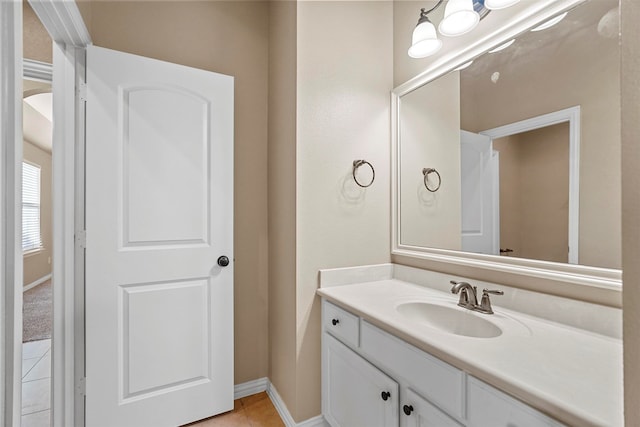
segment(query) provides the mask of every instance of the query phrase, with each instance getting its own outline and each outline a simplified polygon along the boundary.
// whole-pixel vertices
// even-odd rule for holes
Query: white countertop
[[[495,315],[476,314],[502,327],[503,333],[495,338],[474,338],[450,334],[406,318],[395,309],[399,304],[411,301],[434,301],[455,306],[458,296],[395,279],[388,279],[319,289],[318,294],[417,347],[516,397],[535,408],[568,425],[623,426],[623,396],[622,347],[621,340],[508,310],[494,305]]]

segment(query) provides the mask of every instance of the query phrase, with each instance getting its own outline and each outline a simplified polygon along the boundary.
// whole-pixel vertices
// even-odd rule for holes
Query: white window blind
[[[23,171],[22,175],[23,179],[22,202],[22,247],[24,252],[41,248],[42,246],[40,223],[40,183],[41,171],[39,166],[23,162]]]

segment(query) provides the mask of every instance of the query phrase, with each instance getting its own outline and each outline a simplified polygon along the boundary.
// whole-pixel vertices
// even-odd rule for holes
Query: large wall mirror
[[[619,284],[621,261],[621,226],[619,12],[617,0],[575,2],[566,10],[530,23],[530,27],[517,34],[514,41],[492,45],[491,51],[471,54],[461,62],[442,69],[439,77],[419,79],[394,90],[394,254],[412,254],[443,261],[476,263],[480,260],[501,265],[599,278],[610,284]]]

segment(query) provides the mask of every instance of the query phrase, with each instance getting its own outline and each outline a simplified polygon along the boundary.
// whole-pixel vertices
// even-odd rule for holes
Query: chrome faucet
[[[476,287],[471,286],[468,282],[460,282],[452,280],[450,282],[453,286],[450,291],[454,294],[460,294],[458,305],[467,309],[474,310],[477,305],[477,300]]]
[[[460,294],[458,305],[464,308],[486,314],[493,314],[492,306],[490,301],[489,294],[499,295],[503,295],[504,291],[483,289],[482,299],[479,305],[477,301],[477,288],[466,282],[450,280],[450,282],[453,286],[450,291],[454,294]]]

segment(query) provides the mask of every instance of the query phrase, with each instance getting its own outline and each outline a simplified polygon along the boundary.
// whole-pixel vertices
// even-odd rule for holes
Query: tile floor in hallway
[[[51,368],[51,339],[42,340],[23,343],[22,372],[22,427],[48,427],[50,424],[50,406]]]
[[[232,411],[187,425],[189,427],[283,427],[284,423],[272,403],[266,392],[262,392],[257,394],[245,397],[234,401],[234,408]]]
[[[22,383],[22,427],[49,427],[50,423],[51,348],[51,339],[37,341],[23,343]],[[283,427],[284,424],[265,391],[254,395],[245,397],[234,401],[234,410],[226,413],[190,424],[189,427]]]

